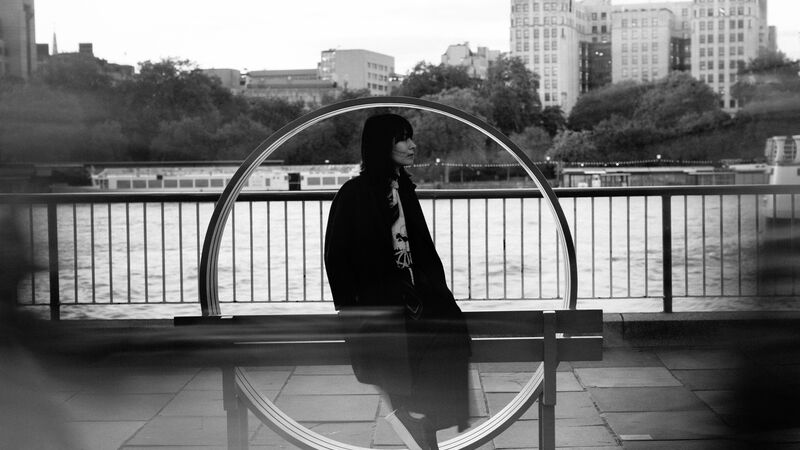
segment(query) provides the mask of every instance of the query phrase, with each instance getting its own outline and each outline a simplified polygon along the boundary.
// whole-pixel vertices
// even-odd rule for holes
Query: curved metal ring
[[[577,294],[577,272],[575,251],[568,223],[556,196],[544,177],[525,153],[506,136],[481,119],[452,107],[431,101],[405,97],[369,97],[338,102],[316,110],[294,120],[277,131],[259,145],[241,165],[225,188],[213,211],[205,237],[199,271],[199,297],[203,316],[220,315],[217,274],[219,250],[225,225],[237,198],[249,177],[280,145],[307,128],[325,119],[356,110],[384,107],[402,107],[433,112],[459,121],[481,132],[510,153],[522,166],[537,186],[555,219],[559,238],[566,253],[564,260],[566,280],[564,308],[575,309]],[[502,412],[481,426],[442,444],[450,450],[476,448],[503,431],[532,404],[541,388],[541,379],[534,375],[525,387]],[[256,393],[252,393],[250,405],[257,408],[263,413],[258,415],[267,421],[271,427],[295,443],[301,443],[307,448],[339,449],[343,447],[354,449],[358,447],[339,445],[301,426],[287,426],[287,421],[277,419],[284,416],[272,402]],[[246,385],[247,378],[242,371],[240,381]],[[263,414],[270,410],[273,414]]]

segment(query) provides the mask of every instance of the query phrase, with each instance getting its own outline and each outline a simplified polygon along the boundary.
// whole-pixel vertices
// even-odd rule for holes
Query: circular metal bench
[[[554,217],[560,243],[565,252],[565,274],[564,309],[576,309],[577,275],[575,251],[568,224],[555,194],[542,174],[524,152],[506,136],[479,118],[452,107],[434,102],[415,98],[397,97],[370,97],[339,102],[313,111],[287,124],[261,143],[247,158],[232,177],[215,206],[205,237],[199,271],[199,295],[203,317],[220,316],[217,273],[219,252],[225,225],[238,196],[250,176],[274,151],[291,138],[316,123],[344,113],[371,108],[409,108],[436,113],[456,120],[481,132],[514,157],[533,180]],[[329,439],[302,426],[277,408],[275,404],[261,395],[252,385],[243,369],[237,368],[230,372],[228,383],[232,383],[237,393],[237,401],[243,404],[275,431],[294,444],[306,449],[353,450],[360,448]],[[514,423],[542,394],[546,375],[545,364],[542,364],[515,398],[503,409],[485,422],[454,438],[440,444],[440,448],[450,450],[478,448]],[[550,343],[555,346],[555,316],[552,316],[551,336]],[[237,436],[233,440],[246,448],[247,436]],[[555,403],[555,383],[553,379],[552,386],[552,407]],[[246,411],[238,410],[239,418],[246,422]],[[551,362],[557,364],[554,353],[550,351]],[[550,367],[553,376],[556,367]]]

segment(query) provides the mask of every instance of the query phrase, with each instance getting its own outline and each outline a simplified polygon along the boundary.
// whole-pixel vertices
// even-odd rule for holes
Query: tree
[[[116,101],[117,114],[125,132],[131,143],[129,150],[133,159],[151,159],[151,142],[160,135],[159,150],[169,149],[168,153],[184,159],[189,149],[181,151],[167,142],[173,142],[179,136],[164,137],[165,130],[175,126],[186,133],[195,124],[204,124],[206,133],[213,133],[221,125],[237,119],[247,108],[247,103],[222,86],[216,77],[209,77],[186,60],[167,59],[157,62],[146,61],[140,64],[140,70],[132,79],[121,82],[116,89],[120,100]],[[193,136],[199,139],[196,155],[213,156],[206,144],[205,135],[198,131],[184,137]]]
[[[566,119],[560,106],[546,106],[542,112],[541,117],[542,126],[552,138],[560,131],[566,128]]]
[[[651,124],[662,129],[673,129],[680,123],[688,126],[685,116],[700,116],[706,113],[714,113],[720,111],[719,98],[706,83],[700,82],[687,73],[679,72],[674,72],[667,77],[651,85],[649,89],[642,94],[634,113],[633,118],[640,123]]]
[[[398,90],[392,94],[420,98],[427,95],[434,95],[446,90],[453,89],[473,88],[477,86],[477,80],[472,79],[469,75],[466,67],[458,66],[452,66],[443,64],[435,65],[421,61],[416,64],[410,73],[406,76]]]
[[[47,85],[59,89],[89,92],[107,90],[112,84],[112,79],[105,69],[107,62],[90,55],[79,53],[64,53],[50,56],[45,63],[40,66],[36,77]]]
[[[248,115],[251,119],[269,129],[276,130],[302,115],[304,109],[304,105],[302,101],[293,102],[280,98],[273,97],[271,98],[255,98],[249,100],[249,108]]]
[[[529,126],[538,123],[541,119],[541,105],[537,94],[538,84],[538,76],[529,70],[521,59],[517,57],[511,58],[501,57],[489,69],[487,79],[480,89],[481,94],[487,98],[492,106],[492,110],[489,121],[506,135],[516,132],[520,132]]]
[[[751,60],[748,65],[740,69],[738,82],[732,87],[731,94],[744,105],[744,112],[755,112],[775,110],[800,110],[800,61],[788,59],[782,52],[764,52],[756,58]]]
[[[596,147],[592,140],[592,133],[588,131],[582,131],[562,130],[553,140],[552,148],[547,152],[547,156],[556,161],[569,162],[577,162],[596,161],[600,159]]]
[[[437,158],[446,163],[460,162],[473,163],[484,163],[490,161],[497,150],[490,150],[487,138],[480,132],[471,127],[451,118],[438,114],[425,111],[418,111],[409,116],[414,130],[414,139],[417,144],[417,153],[416,162],[421,163],[433,163]],[[472,89],[456,89],[445,90],[439,94],[423,97],[427,100],[438,102],[454,107],[483,119],[491,110],[491,104],[476,91]],[[449,166],[445,166],[445,182],[449,182]]]
[[[646,150],[648,145],[657,142],[670,135],[669,131],[663,132],[661,128],[657,128],[650,122],[640,122],[615,115],[597,125],[592,133],[592,140],[597,150],[598,158],[602,160],[611,161],[646,159],[652,159],[654,155],[647,155]]]
[[[626,118],[632,118],[644,93],[649,89],[649,85],[628,81],[615,83],[596,90],[585,93],[579,97],[571,111],[567,123],[572,130],[591,130],[601,122],[615,115]]]
[[[534,125],[526,128],[520,133],[513,133],[509,138],[517,145],[534,161],[540,161],[544,160],[548,150],[551,146],[553,141],[549,133],[544,128]]]

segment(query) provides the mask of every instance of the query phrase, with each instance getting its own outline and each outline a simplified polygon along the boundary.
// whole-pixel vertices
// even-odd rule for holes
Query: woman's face
[[[416,150],[416,146],[411,138],[396,142],[392,152],[392,159],[397,166],[408,166],[413,164],[414,157]]]

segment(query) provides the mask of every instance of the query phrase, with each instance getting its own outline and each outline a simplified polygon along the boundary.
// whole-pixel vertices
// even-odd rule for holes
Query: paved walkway
[[[783,417],[779,399],[792,400],[800,368],[800,356],[782,351],[779,359],[773,354],[738,348],[623,348],[607,348],[602,362],[562,364],[558,371],[557,444],[561,448],[709,449],[748,448],[731,440],[745,432],[741,427],[744,407],[769,424]],[[62,413],[57,420],[85,449],[202,448],[224,448],[226,443],[226,420],[222,405],[222,383],[220,369],[211,367],[174,368],[125,366],[118,361],[112,364],[93,364],[83,369],[31,372],[40,374],[19,381],[22,387],[50,402],[50,411]],[[365,447],[390,448],[401,444],[382,417],[389,411],[373,387],[357,383],[349,366],[249,368],[251,380],[285,412],[315,431],[337,440]],[[502,408],[527,380],[535,364],[478,364],[471,367],[472,395],[471,413],[476,424]],[[537,409],[535,405],[521,419],[484,448],[536,448],[537,439]],[[250,448],[293,448],[251,415],[250,422]],[[771,448],[800,448],[800,428],[762,433],[755,448],[768,448],[763,439],[772,440]],[[746,389],[751,380],[772,379],[772,399],[759,411],[758,394]],[[453,436],[452,429],[439,432],[440,441]],[[769,363],[762,371],[756,363]],[[60,430],[57,423],[49,429]]]

